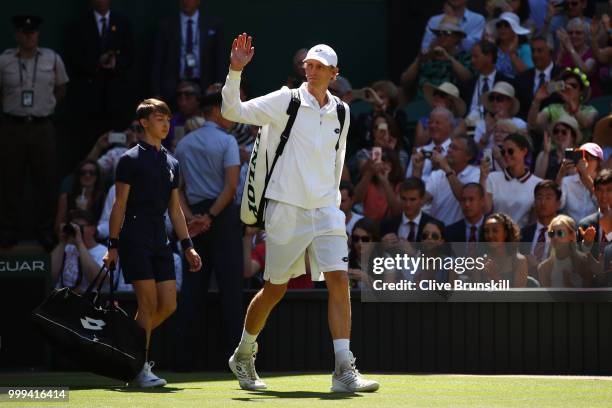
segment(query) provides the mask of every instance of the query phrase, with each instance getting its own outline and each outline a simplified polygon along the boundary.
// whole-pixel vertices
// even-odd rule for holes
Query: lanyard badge
[[[33,90],[23,90],[21,93],[21,106],[25,108],[29,108],[33,107],[34,99],[34,94]]]

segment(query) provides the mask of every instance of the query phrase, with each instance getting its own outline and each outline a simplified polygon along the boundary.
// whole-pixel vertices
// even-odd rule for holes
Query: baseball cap
[[[603,151],[600,146],[595,143],[590,142],[584,144],[580,146],[580,150],[584,150],[592,156],[598,158],[599,160],[603,160]]]
[[[17,15],[10,18],[16,30],[26,32],[34,32],[38,31],[39,27],[42,23],[43,19],[37,16],[31,15]]]
[[[336,52],[329,46],[324,44],[319,44],[314,46],[308,50],[307,54],[303,61],[304,62],[308,60],[316,60],[327,66],[337,67],[338,59]]]

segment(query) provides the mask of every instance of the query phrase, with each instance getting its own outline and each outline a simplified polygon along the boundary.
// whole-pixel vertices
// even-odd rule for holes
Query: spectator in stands
[[[365,162],[361,171],[361,178],[359,182],[355,187],[355,202],[359,203],[363,203],[363,215],[377,222],[388,216],[392,216],[400,213],[401,209],[401,203],[397,196],[400,184],[403,179],[403,172],[396,152],[387,148],[383,148],[381,161],[376,162],[371,159]]]
[[[452,138],[446,157],[434,151],[431,160],[439,169],[432,172],[430,177],[426,184],[426,201],[431,203],[430,212],[432,216],[440,220],[446,225],[450,225],[460,220],[462,216],[459,200],[461,198],[463,185],[469,183],[478,183],[480,178],[480,171],[478,167],[470,164],[476,157],[478,153],[476,144],[470,136],[460,135]]]
[[[551,180],[543,180],[535,187],[534,194],[534,206],[536,218],[536,222],[521,229],[521,242],[525,243],[521,251],[527,258],[529,265],[529,275],[537,279],[537,265],[549,256],[550,238],[547,233],[550,223],[557,214],[560,207],[560,202],[562,194],[560,186],[555,182]]]
[[[489,167],[484,160],[481,164],[481,173],[480,182],[486,192],[486,208],[487,212],[493,211],[508,214],[521,227],[528,225],[530,212],[534,201],[534,189],[541,179],[532,174],[525,162],[525,160],[531,149],[530,141],[524,136],[519,134],[511,134],[505,138],[501,152],[507,168],[503,171],[496,171],[489,173]]]
[[[486,16],[487,21],[489,21],[498,18],[505,12],[511,12],[517,15],[522,26],[527,27],[535,27],[535,24],[530,17],[530,0],[487,0],[485,4]],[[492,32],[488,31],[489,26],[485,26],[485,31],[484,36],[490,36]]]
[[[102,183],[100,169],[96,161],[92,160],[85,160],[78,165],[73,178],[72,189],[67,193],[62,193],[59,197],[55,222],[55,229],[59,234],[61,225],[67,222],[69,212],[75,209],[85,210],[91,213],[94,218],[94,224],[96,225],[104,206],[105,195]]]
[[[594,128],[593,137],[593,142],[597,143],[598,145],[602,146],[604,154],[604,163],[602,163],[602,168],[612,168],[612,111],[606,116],[602,117],[596,124]]]
[[[431,158],[434,150],[443,156],[446,156],[451,142],[451,137],[453,130],[454,115],[448,109],[439,107],[432,110],[429,121],[429,134],[431,138],[431,142],[424,146],[418,147],[416,152],[412,156],[410,164],[406,172],[406,177],[415,177],[422,178],[424,182],[427,182],[434,167]]]
[[[105,246],[97,243],[95,239],[96,233],[96,220],[93,214],[85,210],[75,208],[68,216],[65,223],[60,224],[59,233],[59,242],[51,252],[51,272],[53,284],[56,288],[69,287],[78,292],[84,292],[87,287],[96,277],[103,264],[103,258],[107,251]]]
[[[372,106],[372,111],[359,115],[356,122],[359,141],[363,146],[367,146],[373,140],[372,127],[374,117],[380,113],[385,113],[394,119],[399,129],[399,133],[403,136],[405,136],[407,120],[405,111],[400,108],[399,103],[399,91],[395,84],[387,80],[381,80],[373,83],[370,88],[364,88],[364,100]]]
[[[528,271],[528,263],[526,258],[518,252],[518,244],[520,237],[520,231],[519,227],[509,215],[497,212],[486,217],[483,225],[481,241],[488,243],[488,255],[485,267],[481,274],[480,281],[498,280],[508,280],[511,288],[525,287],[527,283]],[[479,274],[474,272],[473,277]]]
[[[448,246],[444,244],[447,242],[445,227],[441,221],[430,220],[424,225],[422,236],[422,254],[427,257],[434,258],[440,258],[444,259],[448,254]],[[427,268],[416,271],[413,281],[418,282],[425,280],[434,280],[438,282],[449,282],[449,270],[444,268]]]
[[[566,215],[557,215],[550,223],[548,230],[548,235],[551,242],[550,256],[538,266],[538,273],[539,279],[543,287],[587,288],[592,286],[593,279],[598,270],[598,263],[593,257],[591,253],[584,253],[578,250],[576,242],[577,240],[577,233],[576,222],[570,217]]]
[[[179,140],[187,133],[184,128],[187,120],[192,117],[197,116],[201,116],[200,107],[200,102],[202,95],[200,86],[196,83],[184,80],[178,83],[176,91],[176,102],[177,110],[173,115],[170,122],[170,129],[167,137],[163,142],[164,147],[169,149],[179,141],[175,139],[175,135]]]
[[[482,186],[477,183],[467,183],[462,186],[461,199],[460,201],[463,218],[455,223],[446,227],[446,237],[448,242],[478,242],[481,236],[481,231],[484,220],[485,210],[485,192]]]
[[[57,102],[64,98],[68,78],[61,57],[53,50],[39,47],[39,27],[42,22],[41,18],[29,15],[13,16],[17,48],[6,49],[0,56],[0,95],[2,99],[2,122],[0,126],[0,190],[2,194],[0,201],[0,247],[11,247],[17,244],[20,224],[20,214],[26,181],[26,175],[29,170],[36,195],[32,210],[38,241],[47,250],[51,250],[55,244],[53,229],[54,202],[56,194],[56,152],[55,129],[51,116],[54,112]]]
[[[80,145],[79,156],[88,150],[100,134],[111,129],[119,131],[129,125],[135,96],[135,83],[129,75],[134,59],[134,37],[130,20],[111,6],[111,0],[89,0],[90,6],[70,27],[67,37],[67,66],[72,79],[68,88],[68,103],[70,107],[71,121],[79,137],[73,140]]]
[[[372,117],[370,134],[372,135],[373,142],[373,146],[394,150],[398,156],[403,173],[409,161],[409,156],[407,152],[403,147],[403,139],[399,127],[393,117],[386,113],[382,112],[377,112]],[[366,161],[370,159],[371,153],[371,149],[367,148],[363,148],[357,152],[356,157],[358,167],[362,168]]]
[[[426,83],[437,85],[447,82],[457,83],[469,80],[472,76],[469,66],[470,54],[459,47],[461,40],[466,37],[466,33],[456,23],[443,21],[437,26],[430,29],[435,36],[428,49],[422,51],[401,76],[401,84],[408,87],[416,83],[419,97],[423,98],[423,88]]]
[[[564,102],[552,104],[544,108],[541,108],[542,101],[550,96],[546,87],[540,88],[536,93],[529,111],[528,120],[530,127],[535,128],[539,128],[545,130],[550,124],[554,123],[563,115],[568,115],[574,117],[578,123],[581,131],[585,140],[589,140],[591,133],[591,129],[598,114],[597,110],[592,106],[586,104],[590,96],[590,82],[585,74],[577,68],[564,70],[560,76],[560,80],[564,82],[564,89],[559,93]]]
[[[223,36],[223,24],[221,20],[207,12],[200,14],[200,0],[180,0],[180,13],[171,16],[162,21],[158,28],[152,49],[152,94],[158,96],[167,101],[175,100],[175,94],[178,84],[182,79],[197,83],[201,89],[206,89],[210,84],[222,81],[227,72],[226,62],[227,58]]]
[[[554,45],[551,36],[536,36],[531,39],[530,43],[531,51],[534,67],[527,70],[517,76],[515,83],[517,94],[521,107],[519,114],[521,118],[526,119],[533,99],[538,89],[545,86],[557,78],[561,71],[559,65],[555,64],[553,59]],[[556,94],[554,94],[542,102],[542,108],[554,102],[560,102],[560,97]]]
[[[572,68],[576,67],[586,74],[591,84],[591,97],[597,97],[602,95],[599,77],[599,67],[589,44],[589,25],[585,25],[581,18],[574,18],[567,23],[567,32],[564,28],[557,29],[557,37],[560,43],[560,48],[557,54],[556,62],[559,67],[564,68]],[[595,38],[592,42],[597,42]]]
[[[553,1],[549,1],[547,13],[542,30],[542,34],[549,34],[554,36],[555,45],[555,49],[559,49],[559,40],[556,36],[559,29],[566,27],[569,21],[575,18],[581,18],[584,24],[588,27],[591,23],[591,19],[585,16],[584,13],[587,6],[587,0],[569,0],[561,2]]]
[[[439,221],[430,215],[422,211],[426,192],[424,183],[421,179],[414,177],[405,179],[400,187],[400,198],[402,207],[402,211],[400,215],[389,217],[383,220],[380,228],[382,239],[385,241],[402,240],[412,242],[421,242],[423,229],[426,223],[431,220]]]
[[[306,56],[308,50],[305,48],[301,48],[295,52],[292,62],[293,72],[289,75],[287,79],[286,86],[292,89],[300,87],[303,82],[306,82],[306,75],[303,62]]]
[[[492,138],[496,123],[503,119],[509,119],[514,123],[521,133],[526,133],[527,127],[527,123],[517,116],[520,109],[520,101],[516,98],[514,88],[510,83],[504,82],[497,82],[492,89],[492,90],[482,95],[482,104],[485,109],[485,114],[484,121],[480,121],[476,127],[474,135],[474,139],[482,147],[493,147]]]
[[[601,257],[606,246],[611,247],[607,244],[612,241],[612,169],[603,169],[597,175],[593,183],[595,195],[598,207],[597,211],[580,220],[578,224],[579,226],[580,239],[588,250],[589,246],[592,254],[598,259],[602,259]]]
[[[599,20],[593,19],[590,30],[592,39],[591,44],[593,55],[598,63],[604,66],[608,66],[607,79],[608,81],[612,80],[612,71],[609,66],[612,61],[612,27],[610,23],[610,18],[608,15],[604,15],[601,20],[601,25]],[[599,44],[599,41],[593,40],[601,37],[605,37],[603,44]],[[605,78],[601,78],[603,82]],[[601,28],[603,25],[603,31]]]
[[[562,163],[565,157],[565,150],[574,148],[582,141],[582,135],[575,119],[569,116],[561,116],[552,126],[550,131],[544,133],[543,144],[542,149],[536,159],[534,174],[539,177],[545,179],[556,180],[557,184],[562,184],[562,178],[566,175],[560,172]],[[569,169],[567,167],[564,172]]]
[[[380,239],[378,223],[366,217],[357,221],[350,236],[350,242],[348,270],[351,288],[361,288],[368,287],[372,277],[371,272],[368,267],[362,264],[363,244],[378,242]]]
[[[499,170],[504,170],[506,166],[504,158],[501,153],[501,148],[506,137],[511,134],[520,133],[519,129],[511,119],[502,119],[492,124],[492,135],[487,145],[484,147],[479,156],[479,160],[481,161],[485,159],[484,154],[484,149],[491,149],[492,156],[493,160],[490,164],[490,168],[492,171]]]
[[[490,26],[496,42],[498,46],[498,56],[496,65],[496,69],[508,77],[513,79],[521,73],[533,67],[533,63],[531,55],[531,49],[524,39],[526,35],[530,34],[530,29],[521,26],[518,16],[511,12],[504,12],[499,18],[490,22]]]
[[[242,234],[238,208],[234,201],[239,177],[240,162],[238,146],[235,137],[227,132],[235,124],[221,116],[221,93],[212,93],[203,99],[203,109],[206,121],[203,127],[184,137],[177,145],[176,154],[180,164],[182,177],[181,192],[183,199],[183,208],[195,249],[203,253],[204,265],[202,273],[185,275],[181,301],[179,305],[179,328],[182,340],[179,345],[178,365],[182,368],[190,368],[191,354],[197,346],[197,334],[193,329],[193,316],[197,316],[205,299],[211,274],[215,273],[216,281],[222,294],[222,312],[226,327],[227,352],[239,339],[241,331],[242,309],[243,244],[241,238]]]
[[[433,31],[439,26],[441,21],[451,18],[456,20],[461,28],[466,34],[460,46],[464,51],[468,51],[481,39],[485,25],[485,20],[483,16],[467,9],[467,0],[447,0],[444,5],[443,14],[437,15],[430,18],[427,23],[421,45],[422,52],[425,53],[431,48],[431,44],[435,40]]]
[[[603,151],[599,145],[590,142],[580,146],[579,151],[583,153],[577,163],[567,159],[564,160],[559,173],[558,179],[561,179],[561,187],[563,194],[561,204],[562,211],[578,222],[597,210],[596,198],[594,193],[594,181],[601,168],[601,164],[603,160]]]
[[[475,123],[479,120],[484,118],[484,109],[482,105],[482,95],[490,91],[494,84],[501,81],[509,82],[510,78],[507,77],[502,73],[496,70],[496,65],[498,54],[497,46],[492,42],[482,40],[474,45],[471,51],[471,64],[476,74],[471,80],[462,82],[461,87],[461,93],[464,100],[469,103],[468,112],[469,110],[468,118],[471,123]]]
[[[111,132],[106,132],[99,137],[87,155],[86,159],[97,161],[99,167],[103,175],[109,175],[114,179],[114,173],[121,155],[136,144],[143,134],[143,129],[135,119],[128,128],[124,130],[125,139],[125,143],[118,142],[112,143],[108,140]]]
[[[340,209],[344,212],[345,216],[345,221],[347,234],[350,238],[355,225],[359,220],[363,218],[363,215],[354,212],[352,208],[354,203],[354,187],[348,182],[344,181],[340,183],[341,202],[340,205]]]
[[[454,128],[453,135],[457,135],[465,133],[467,131],[465,122],[462,118],[466,115],[466,105],[459,95],[459,89],[454,85],[448,82],[445,82],[437,87],[428,83],[424,85],[424,94],[426,100],[432,108],[442,107],[451,111],[455,117],[453,123]],[[414,146],[419,147],[428,144],[430,141],[428,130],[429,116],[424,116],[419,119],[416,128]]]

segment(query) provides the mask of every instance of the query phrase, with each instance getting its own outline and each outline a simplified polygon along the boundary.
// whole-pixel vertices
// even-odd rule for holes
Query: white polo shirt
[[[562,212],[574,219],[577,223],[581,221],[581,219],[598,211],[597,201],[594,195],[585,187],[580,179],[579,173],[563,177],[561,184],[561,188],[562,194],[560,207]]]
[[[440,170],[436,170],[431,173],[430,179],[426,182],[426,189],[432,197],[429,213],[434,217],[438,219],[448,226],[462,219],[463,215],[459,202],[453,193],[448,179],[444,171]],[[480,169],[473,165],[468,165],[463,171],[457,174],[458,179],[463,185],[471,182],[478,183],[480,176]]]
[[[332,206],[339,206],[341,197],[339,190],[340,178],[346,150],[346,139],[350,122],[349,107],[344,102],[346,117],[341,136],[336,110],[336,99],[327,91],[328,103],[321,108],[315,97],[308,92],[306,82],[299,88],[301,105],[289,138],[282,155],[277,163],[266,192],[266,198],[283,202],[306,209],[311,209]],[[222,113],[225,118],[232,121],[260,126],[269,125],[269,140],[279,138],[288,120],[287,109],[291,99],[291,90],[285,86],[279,90],[241,103],[239,89],[241,72],[230,70],[222,91],[223,98]],[[337,153],[335,147],[340,138],[339,148]]]
[[[522,228],[528,224],[528,220],[531,209],[534,203],[534,190],[536,186],[542,179],[534,175],[529,171],[517,179],[508,175],[506,172],[498,171],[489,174],[486,184],[487,193],[491,193],[493,200],[493,212],[502,212],[508,215]]]
[[[426,183],[430,176],[432,172],[432,161],[429,159],[425,159],[422,172],[421,179]],[[442,156],[446,157],[451,142],[451,138],[449,136],[444,142],[439,145],[441,152]],[[424,146],[417,148],[419,152],[423,150],[433,152],[436,146],[434,142],[430,142],[430,143]],[[412,177],[413,173],[413,165],[411,160],[408,166],[406,173],[406,177]]]

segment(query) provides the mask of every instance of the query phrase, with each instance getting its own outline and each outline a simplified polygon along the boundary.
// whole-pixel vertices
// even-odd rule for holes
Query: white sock
[[[349,359],[348,354],[349,356],[350,350],[350,339],[338,339],[334,340],[333,339],[333,343],[335,358],[337,365],[343,363],[344,361]]]
[[[253,345],[256,341],[257,338],[257,334],[254,335],[247,332],[246,329],[243,329],[242,336],[240,342],[238,346],[238,354],[252,354]]]

